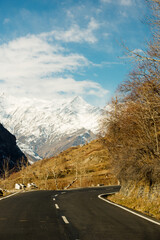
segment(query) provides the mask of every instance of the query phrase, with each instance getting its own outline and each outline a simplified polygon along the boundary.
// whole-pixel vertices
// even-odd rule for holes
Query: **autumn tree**
[[[107,118],[103,121],[103,131],[105,131],[105,143],[108,149],[114,165],[115,172],[118,178],[125,181],[132,180],[144,180],[150,183],[150,185],[160,180],[160,77],[160,40],[159,36],[160,20],[160,0],[150,0],[148,2],[153,12],[153,16],[150,22],[153,32],[153,39],[148,45],[148,49],[141,54],[130,51],[130,55],[136,62],[136,66],[129,75],[128,80],[121,85],[118,90],[118,98],[112,101],[111,106],[111,110],[108,114]]]

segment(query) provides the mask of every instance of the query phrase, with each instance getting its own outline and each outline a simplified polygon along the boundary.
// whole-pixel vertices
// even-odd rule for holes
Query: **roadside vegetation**
[[[115,201],[157,217],[160,219],[160,136],[160,0],[149,0],[148,3],[153,14],[152,19],[148,19],[152,32],[153,37],[146,50],[140,51],[130,51],[126,48],[127,52],[127,56],[133,59],[135,67],[130,73],[127,81],[120,85],[116,98],[112,100],[111,106],[112,110],[106,115],[106,119],[104,119],[102,127],[105,137],[103,140],[113,164],[114,172],[122,186],[121,192],[114,197],[109,198]]]
[[[125,185],[125,189],[121,190],[120,193],[113,195],[107,198],[111,201],[127,207],[155,218],[159,220],[160,220],[160,199],[159,201],[160,196],[157,190],[152,188],[152,191],[147,185],[138,183],[137,185],[133,185],[128,188],[128,190],[126,186]],[[126,195],[127,190],[129,193]],[[131,190],[130,192],[128,191]]]

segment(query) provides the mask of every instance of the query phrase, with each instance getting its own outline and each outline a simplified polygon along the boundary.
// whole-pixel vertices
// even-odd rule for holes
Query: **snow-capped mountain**
[[[69,147],[74,146],[88,142],[95,138],[98,131],[99,121],[102,111],[101,109],[90,105],[78,96],[68,100],[64,99],[51,101],[35,99],[25,99],[27,98],[20,99],[2,94],[0,97],[0,121],[10,132],[16,136],[18,145],[25,154],[38,160],[44,157],[48,157],[68,148]]]

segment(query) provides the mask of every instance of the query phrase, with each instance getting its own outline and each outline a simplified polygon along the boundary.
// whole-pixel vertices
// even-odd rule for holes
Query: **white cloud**
[[[145,52],[141,49],[135,49],[131,52],[139,54],[143,53]]]
[[[3,22],[3,24],[7,24],[11,21],[10,20],[9,18],[5,18]]]
[[[83,43],[81,42],[95,43],[97,40],[96,35],[95,37],[94,31],[98,29],[100,26],[100,24],[93,18],[91,18],[91,19],[87,27],[88,28],[80,28],[77,24],[73,24],[68,30],[56,30],[49,33],[44,33],[40,35],[44,37],[52,36],[57,40],[64,42],[72,42]]]
[[[100,97],[104,96],[107,92],[106,90],[102,89],[102,88],[98,83],[87,80],[83,81],[76,81],[75,79],[71,78],[64,78],[60,77],[62,78],[52,78],[47,80],[48,82],[47,88],[49,87],[50,90],[52,94],[55,93],[55,94],[58,93],[62,92],[66,94],[67,95],[86,95],[91,94],[90,92],[91,90],[94,91],[93,95]],[[41,86],[44,90],[45,88],[45,86],[43,86],[43,82],[41,82],[42,86]],[[54,84],[54,89],[53,87]]]
[[[120,57],[118,58],[123,59],[129,59],[135,61],[135,58],[139,56],[137,55],[142,56],[144,55],[144,51],[141,49],[132,49],[134,50],[130,50],[126,53],[127,54]]]
[[[120,4],[125,6],[129,6],[132,5],[132,0],[120,0]]]
[[[97,63],[99,64],[93,63],[91,62],[92,65],[96,67],[101,67],[108,66],[117,65],[121,65],[124,63],[120,61],[114,62],[112,61],[108,62],[104,61],[100,63]]]
[[[78,95],[89,95],[91,94],[95,96],[102,97],[107,93],[98,83],[86,80],[84,81],[77,81],[72,77],[65,77],[68,75],[72,76],[74,72],[78,70],[79,72],[85,67],[89,66],[91,63],[83,55],[76,53],[70,53],[64,49],[64,48],[47,40],[52,36],[48,33],[41,35],[28,35],[25,37],[18,38],[6,44],[0,45],[0,78],[3,82],[3,89],[8,92],[14,95],[27,95],[31,97],[36,97],[52,99],[51,98],[60,96],[62,91],[66,95],[70,96],[75,94]],[[95,28],[95,23],[90,21],[89,28]]]
[[[101,0],[101,2],[106,3],[111,3],[113,1],[111,0]]]
[[[132,5],[132,0],[101,0],[102,3],[114,3],[119,4],[124,6],[128,6]]]
[[[84,56],[77,54],[66,54],[63,49],[55,45],[52,45],[42,39],[41,37],[33,35],[29,35],[26,37],[20,38],[10,42],[8,44],[4,44],[0,46],[0,63],[1,69],[0,74],[0,78],[14,81],[31,78],[41,77],[48,76],[55,73],[60,73],[66,71],[73,71],[82,66],[88,65],[88,60]]]

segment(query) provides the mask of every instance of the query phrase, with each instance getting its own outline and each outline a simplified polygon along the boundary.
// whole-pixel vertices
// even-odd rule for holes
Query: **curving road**
[[[0,201],[0,240],[56,240],[135,240],[160,240],[160,225],[155,224],[148,221],[110,204],[103,201],[96,196],[102,193],[107,193],[115,191],[119,191],[119,186],[111,186],[109,187],[102,187],[86,189],[65,191],[38,191],[22,193]]]

